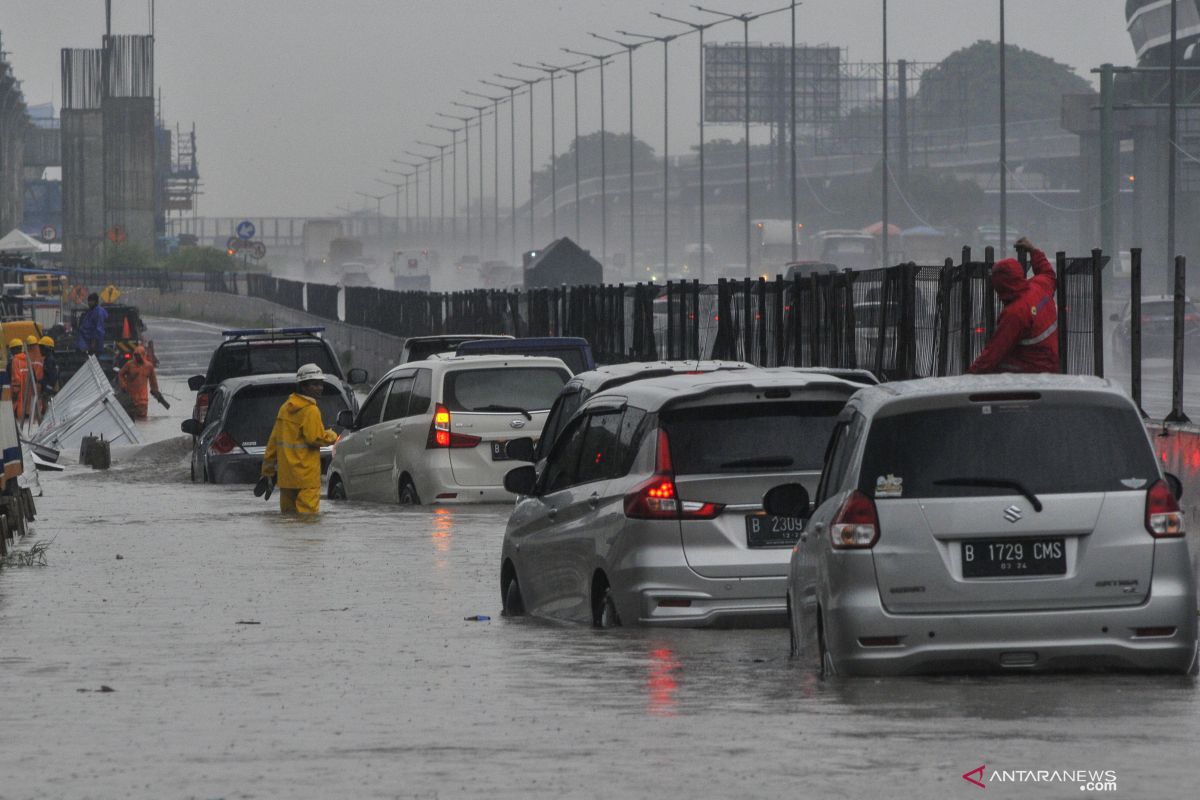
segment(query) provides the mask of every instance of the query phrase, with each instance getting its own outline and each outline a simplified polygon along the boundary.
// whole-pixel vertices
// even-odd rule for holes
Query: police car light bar
[[[312,327],[269,328],[248,329],[237,329],[223,330],[222,335],[228,337],[235,337],[251,335],[282,335],[315,334],[323,333],[326,329],[322,326],[316,326]]]

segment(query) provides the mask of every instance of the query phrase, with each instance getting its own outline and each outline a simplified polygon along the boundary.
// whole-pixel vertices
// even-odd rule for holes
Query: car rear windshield
[[[462,355],[472,355],[491,354],[516,356],[520,355],[557,358],[563,361],[574,374],[588,370],[584,355],[578,347],[529,347],[484,344],[480,343],[472,343],[471,347],[458,349],[458,353]]]
[[[1035,494],[1142,490],[1158,477],[1157,466],[1138,413],[1124,404],[1089,401],[1036,400],[1025,402],[973,403],[967,406],[908,412],[876,419],[870,428],[858,487],[878,497],[945,497],[1014,494],[1014,489],[983,486],[943,485],[936,481],[974,478],[1014,480]]]
[[[529,411],[541,411],[549,409],[570,376],[565,370],[548,367],[499,367],[486,369],[457,370],[446,373],[444,380],[443,403],[450,411],[511,413],[512,408]]]
[[[844,406],[844,402],[762,402],[709,406],[668,412],[662,415],[662,423],[669,437],[671,461],[676,475],[811,470],[821,468],[826,447],[837,416]]]
[[[295,373],[302,364],[314,363],[327,374],[343,377],[330,352],[326,343],[318,339],[274,341],[234,342],[221,345],[215,354],[205,382],[215,384],[233,377],[281,373]]]
[[[245,447],[266,445],[276,417],[282,405],[295,388],[289,384],[273,384],[260,386],[248,386],[235,394],[225,418],[224,431]],[[324,424],[332,428],[338,412],[347,408],[343,394],[338,388],[326,383],[325,393],[317,400]]]

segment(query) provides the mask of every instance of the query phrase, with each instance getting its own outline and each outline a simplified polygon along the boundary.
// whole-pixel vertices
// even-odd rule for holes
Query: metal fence
[[[934,265],[903,264],[884,269],[831,271],[787,279],[650,284],[578,286],[521,291],[477,290],[446,293],[397,291],[366,287],[342,287],[294,281],[258,273],[167,273],[159,270],[72,273],[73,281],[94,287],[142,285],[173,292],[200,291],[239,293],[330,319],[338,319],[340,297],[344,322],[402,337],[462,333],[510,334],[516,336],[578,336],[588,339],[600,364],[635,360],[713,358],[741,360],[767,366],[824,366],[868,369],[887,379],[961,374],[989,340],[1000,307],[990,284],[991,248],[979,262],[964,248],[960,261]],[[1103,320],[1099,289],[1101,271],[1106,261],[1096,250],[1090,257],[1074,258],[1058,253],[1060,349],[1064,373],[1103,374]]]

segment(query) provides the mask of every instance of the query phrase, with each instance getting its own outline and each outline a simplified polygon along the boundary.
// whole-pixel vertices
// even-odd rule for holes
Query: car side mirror
[[[204,376],[200,375],[189,377],[187,384],[190,391],[198,391],[203,387],[205,380]]]
[[[505,448],[506,454],[510,459],[532,463],[536,461],[534,453],[534,445],[531,437],[523,437],[514,439],[508,441]]]
[[[202,430],[201,425],[198,420],[190,418],[182,421],[180,427],[182,432],[194,436],[199,436]]]
[[[1114,313],[1110,315],[1109,320],[1115,322],[1120,322],[1120,313]]]
[[[769,514],[775,516],[801,518],[807,516],[811,508],[811,503],[807,490],[803,485],[796,483],[789,483],[773,487],[763,496],[763,508]]]
[[[1169,472],[1165,472],[1164,477],[1173,495],[1177,501],[1181,500],[1183,495],[1183,487],[1182,482],[1179,477]]]
[[[533,495],[537,478],[535,467],[531,465],[525,465],[511,470],[505,475],[503,483],[504,487],[507,491],[520,496],[526,496]]]
[[[347,375],[347,379],[350,384],[355,385],[365,384],[369,382],[369,374],[365,369],[359,368],[349,369]]]
[[[344,430],[354,430],[354,413],[348,409],[343,409],[337,413],[336,424]]]

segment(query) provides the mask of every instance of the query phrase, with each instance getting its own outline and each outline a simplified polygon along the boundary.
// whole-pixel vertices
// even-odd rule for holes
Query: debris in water
[[[252,620],[238,620],[235,624],[244,625],[260,625],[261,623],[260,621]]]
[[[464,621],[490,621],[490,616],[484,615],[476,615],[464,617]]]
[[[116,555],[116,560],[123,560],[123,556],[119,554]]]

